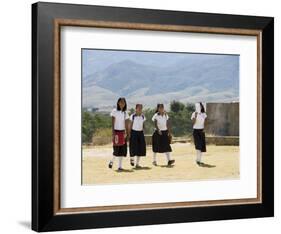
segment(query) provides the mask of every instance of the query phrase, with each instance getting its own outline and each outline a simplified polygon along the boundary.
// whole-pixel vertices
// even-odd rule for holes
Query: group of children
[[[113,152],[113,156],[109,163],[108,167],[112,168],[116,158],[118,159],[118,172],[123,170],[122,164],[123,158],[127,156],[127,141],[129,141],[130,165],[136,168],[141,168],[140,163],[140,158],[146,156],[146,144],[144,134],[144,125],[146,118],[142,111],[142,104],[136,104],[135,112],[129,116],[127,112],[127,104],[125,98],[119,98],[117,102],[117,108],[111,112],[112,122],[112,132]],[[164,108],[164,104],[158,104],[155,113],[152,118],[155,125],[155,130],[152,136],[153,165],[157,167],[156,153],[165,153],[168,167],[174,164],[175,160],[171,158],[172,149],[170,144],[172,139],[171,128],[169,117]],[[206,148],[204,128],[204,124],[207,117],[204,107],[201,103],[196,103],[195,108],[195,112],[192,113],[191,119],[193,123],[193,134],[195,146],[197,152],[196,163],[200,166],[202,165],[201,158],[201,153],[206,152]]]

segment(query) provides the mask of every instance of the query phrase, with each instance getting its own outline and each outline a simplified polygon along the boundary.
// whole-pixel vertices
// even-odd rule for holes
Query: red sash
[[[125,144],[125,131],[114,131],[113,140],[113,145],[116,146],[120,146]]]

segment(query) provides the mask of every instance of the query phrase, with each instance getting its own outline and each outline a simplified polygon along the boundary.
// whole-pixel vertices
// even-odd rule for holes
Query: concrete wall
[[[207,103],[206,105],[207,119],[207,123],[205,127],[205,130],[207,134],[209,134],[219,136],[239,136],[239,104],[238,102],[236,103]]]

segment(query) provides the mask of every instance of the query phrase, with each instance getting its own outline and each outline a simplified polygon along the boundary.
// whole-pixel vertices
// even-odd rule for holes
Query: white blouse
[[[114,108],[110,114],[110,116],[114,117],[115,118],[114,125],[114,129],[117,130],[125,130],[125,120],[129,119],[129,115],[126,111],[124,112],[120,110],[115,109]]]
[[[200,113],[202,112],[198,113],[197,111],[197,117],[193,126],[194,129],[204,129],[204,124],[206,117],[207,119],[207,114],[205,113]],[[195,112],[193,112],[191,118],[191,120],[195,118]]]
[[[157,113],[155,113],[152,118],[153,123],[156,119],[157,123],[157,125],[158,129],[162,131],[166,131],[167,129],[167,121],[169,118],[170,117],[166,114],[161,115]]]
[[[132,114],[130,117],[131,122],[132,120],[133,126],[132,124],[132,129],[136,131],[141,131],[143,130],[143,126],[144,122],[146,119],[144,115],[143,114],[139,116],[135,114]]]

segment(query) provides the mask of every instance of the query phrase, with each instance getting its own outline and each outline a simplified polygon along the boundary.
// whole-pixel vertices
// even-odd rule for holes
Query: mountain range
[[[196,54],[182,53],[137,52],[107,51],[94,50],[83,54],[82,80],[83,100],[83,108],[97,107],[99,108],[112,107],[115,103],[119,96],[125,96],[130,106],[136,103],[142,103],[147,107],[153,107],[160,102],[168,104],[173,100],[185,102],[226,102],[239,101],[239,55]]]

